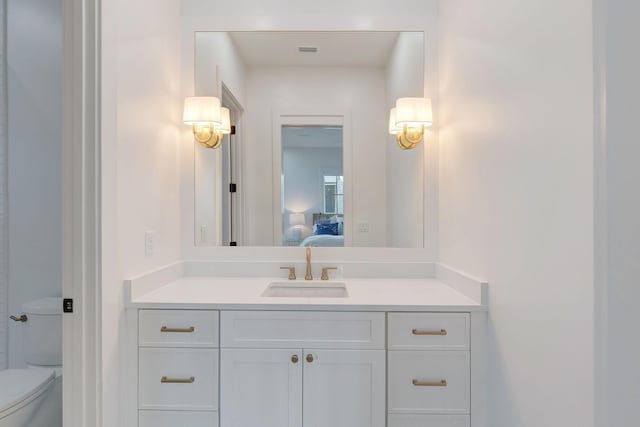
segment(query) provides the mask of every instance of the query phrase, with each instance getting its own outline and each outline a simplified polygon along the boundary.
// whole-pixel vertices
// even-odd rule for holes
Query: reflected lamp
[[[301,229],[298,227],[306,224],[305,215],[302,213],[291,213],[289,216],[289,223],[293,228],[292,232],[292,236],[294,240],[301,240]]]

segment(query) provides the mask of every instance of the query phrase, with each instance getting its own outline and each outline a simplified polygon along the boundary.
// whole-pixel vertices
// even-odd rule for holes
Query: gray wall
[[[9,128],[9,312],[19,314],[23,303],[33,299],[61,294],[61,158],[62,124],[62,0],[8,0],[8,80]],[[21,324],[12,322],[9,326],[9,367],[23,367]]]
[[[8,336],[7,332],[8,274],[8,241],[8,213],[7,209],[8,195],[7,180],[8,176],[7,169],[8,164],[7,125],[6,59],[6,0],[0,0],[0,369],[7,368],[7,348]]]
[[[597,133],[596,146],[596,286],[598,298],[596,306],[596,336],[600,352],[597,367],[600,394],[596,398],[601,410],[599,420],[601,426],[640,426],[640,413],[637,408],[640,401],[640,336],[637,332],[638,318],[637,303],[640,299],[640,178],[640,142],[638,136],[638,101],[640,97],[640,59],[637,53],[637,42],[640,38],[640,3],[623,0],[597,0],[595,4],[596,42],[595,64],[596,68]]]

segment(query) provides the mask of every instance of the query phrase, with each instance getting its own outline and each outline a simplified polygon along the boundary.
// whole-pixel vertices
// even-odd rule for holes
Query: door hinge
[[[66,313],[73,313],[73,299],[68,298],[64,298],[66,299],[63,299],[63,312]]]
[[[236,193],[237,191],[237,185],[234,183],[230,183],[229,186],[229,192],[232,193]]]

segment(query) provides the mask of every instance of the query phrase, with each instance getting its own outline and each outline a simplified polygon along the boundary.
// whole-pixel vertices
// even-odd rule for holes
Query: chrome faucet
[[[311,247],[307,245],[306,252],[306,267],[305,280],[313,280],[312,272],[311,267]]]

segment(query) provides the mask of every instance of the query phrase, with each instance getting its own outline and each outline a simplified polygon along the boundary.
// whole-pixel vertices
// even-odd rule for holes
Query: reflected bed
[[[343,215],[341,214],[314,213],[312,218],[313,224],[314,234],[304,239],[300,245],[300,246],[305,247],[310,245],[320,247],[344,247],[343,222]],[[325,231],[318,231],[318,227],[323,228]]]
[[[303,240],[300,246],[303,247],[310,246],[308,245],[319,247],[344,247],[344,235],[311,235]]]

